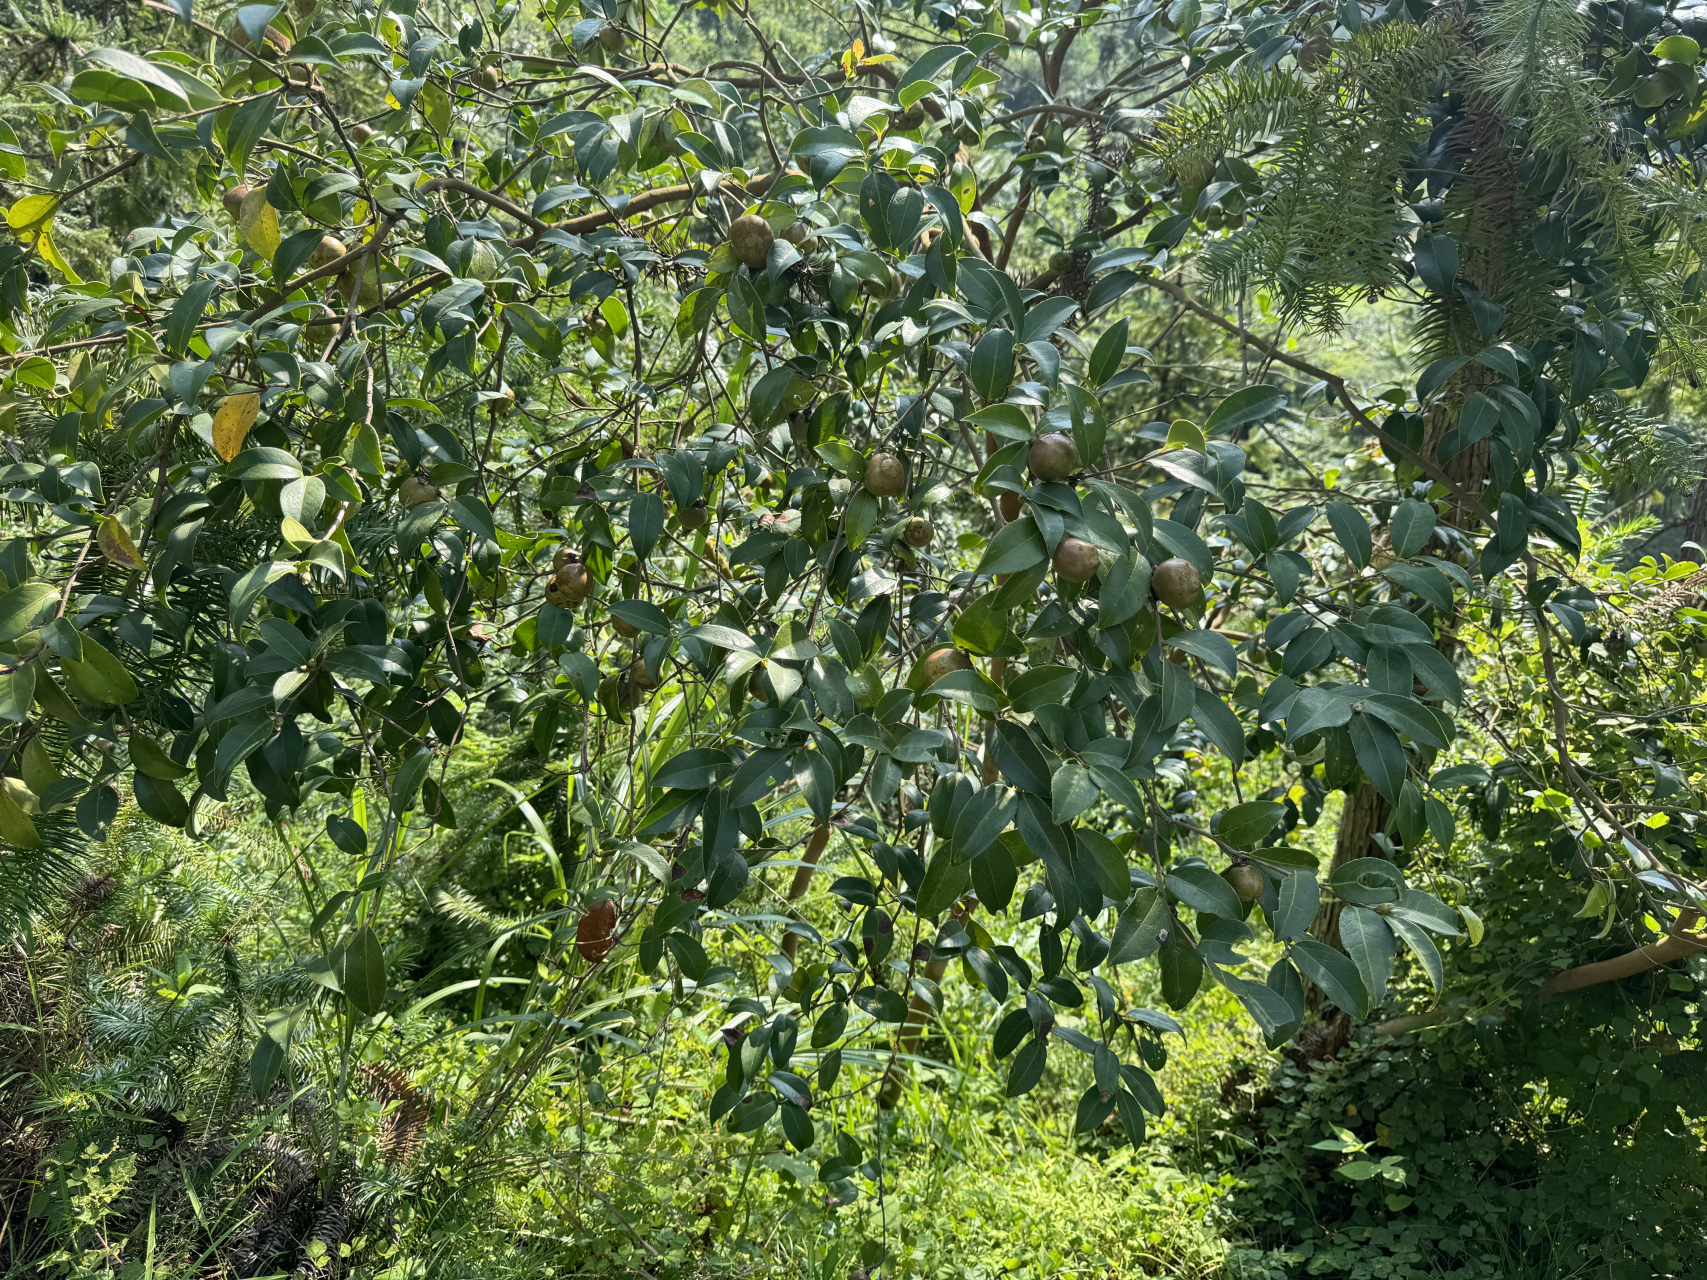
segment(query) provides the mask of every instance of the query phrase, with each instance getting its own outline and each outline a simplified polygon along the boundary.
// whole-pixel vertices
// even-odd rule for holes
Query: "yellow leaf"
[[[229,397],[214,415],[212,430],[214,448],[223,461],[230,462],[240,451],[258,414],[259,396],[252,392]]]
[[[1173,421],[1166,442],[1166,447],[1184,447],[1200,453],[1206,453],[1206,441],[1202,431],[1194,422],[1182,419]]]
[[[266,187],[257,187],[244,197],[239,214],[239,224],[244,240],[257,255],[270,262],[279,246],[280,236],[276,213],[266,201]]]
[[[40,837],[33,823],[8,786],[0,788],[0,842],[15,848],[34,848],[40,845]]]
[[[853,43],[851,48],[852,56],[856,61],[864,56],[865,48],[861,39],[856,38]]]
[[[33,239],[36,232],[46,229],[59,202],[58,196],[50,194],[39,194],[22,198],[9,208],[6,215],[8,227],[27,239]]]
[[[115,517],[108,517],[102,521],[97,536],[98,543],[103,554],[111,561],[129,570],[143,569],[145,563],[135,543],[126,529]]]
[[[281,535],[294,551],[302,552],[319,540],[300,522],[290,515],[281,520]]]
[[[78,285],[84,282],[61,256],[47,231],[44,229],[37,238],[36,247],[46,261],[63,275],[69,284]]]

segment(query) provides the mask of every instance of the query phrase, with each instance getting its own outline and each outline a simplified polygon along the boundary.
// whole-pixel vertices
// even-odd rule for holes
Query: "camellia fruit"
[[[639,635],[639,628],[618,615],[611,614],[611,622],[617,635],[626,639],[631,639]]]
[[[376,130],[371,126],[363,122],[359,122],[351,127],[348,131],[349,136],[356,145],[360,145],[375,136]]]
[[[872,455],[865,470],[864,485],[868,492],[878,497],[893,497],[902,493],[905,485],[905,468],[901,460],[891,454],[879,452]]]
[[[1020,495],[1012,491],[1002,491],[999,498],[999,509],[1003,519],[1011,523],[1020,517],[1022,509],[1022,501]]]
[[[572,610],[578,607],[590,593],[592,584],[590,574],[585,564],[580,562],[571,562],[556,573],[547,584],[546,601],[559,607]]]
[[[1247,904],[1258,901],[1264,889],[1264,876],[1260,869],[1248,862],[1237,862],[1223,872],[1222,877],[1233,889],[1241,902]]]
[[[240,216],[243,202],[253,188],[246,184],[240,184],[227,189],[222,195],[222,204],[231,217],[236,218]]]
[[[1151,576],[1151,586],[1156,598],[1173,609],[1185,609],[1196,603],[1201,590],[1201,578],[1196,567],[1184,559],[1174,557],[1163,561],[1156,566]]]
[[[1040,480],[1046,482],[1062,482],[1080,468],[1080,458],[1076,445],[1069,434],[1053,432],[1035,438],[1031,443],[1028,460],[1031,472]]]
[[[928,688],[935,683],[953,672],[972,669],[972,663],[966,655],[957,649],[950,647],[945,647],[932,652],[921,665],[920,676],[924,688]]]
[[[607,53],[619,53],[626,43],[625,35],[619,27],[613,24],[606,24],[599,29],[598,36],[598,41],[602,49]]]
[[[439,489],[419,476],[411,475],[404,479],[399,489],[399,499],[406,507],[413,508],[439,499]]]
[[[344,255],[346,251],[343,242],[331,235],[325,235],[309,256],[308,265],[311,269],[317,269],[328,265]]]
[[[738,260],[752,270],[758,270],[765,267],[775,236],[768,220],[755,214],[743,214],[732,222],[729,229],[728,240]]]
[[[934,527],[930,520],[921,516],[916,516],[907,521],[902,532],[903,540],[910,546],[916,549],[921,549],[929,545],[934,536]]]
[[[678,508],[677,514],[679,523],[683,528],[695,530],[702,528],[708,523],[709,515],[707,508],[703,502]]]
[[[1058,544],[1054,557],[1054,567],[1058,576],[1069,581],[1081,583],[1091,580],[1095,575],[1100,565],[1100,554],[1095,546],[1088,542],[1077,538],[1066,537]]]

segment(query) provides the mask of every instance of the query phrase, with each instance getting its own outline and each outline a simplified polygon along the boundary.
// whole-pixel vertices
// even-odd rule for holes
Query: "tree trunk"
[[[1366,779],[1346,796],[1329,873],[1359,858],[1382,855],[1383,851],[1374,842],[1374,837],[1386,827],[1391,811],[1390,803]],[[1331,899],[1322,905],[1312,926],[1313,935],[1332,946],[1338,946],[1338,922],[1341,905],[1338,899]]]

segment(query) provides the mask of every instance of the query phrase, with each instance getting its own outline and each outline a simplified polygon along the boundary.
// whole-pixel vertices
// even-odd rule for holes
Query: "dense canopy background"
[[[1701,480],[1707,18],[1634,0],[1359,3],[665,3],[64,0],[0,18],[0,431],[0,914],[0,1260],[11,1277],[994,1276],[1678,1277],[1707,1275],[1703,790],[1707,790],[1707,481]]]

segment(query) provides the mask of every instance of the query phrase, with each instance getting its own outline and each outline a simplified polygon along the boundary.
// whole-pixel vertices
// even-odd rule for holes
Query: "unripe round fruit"
[[[917,129],[923,125],[925,118],[925,112],[923,106],[915,102],[912,106],[900,110],[891,117],[891,126],[895,131],[905,132]]]
[[[635,661],[628,671],[628,681],[630,689],[640,692],[649,692],[657,687],[657,682],[643,661]]]
[[[567,548],[560,546],[554,551],[552,571],[554,575],[562,571],[572,560],[571,554]]]
[[[625,36],[621,29],[613,24],[606,24],[598,31],[598,41],[602,49],[608,53],[617,53],[625,46]]]
[[[1175,557],[1163,561],[1156,566],[1151,576],[1151,587],[1158,600],[1172,608],[1185,609],[1196,603],[1201,590],[1201,580],[1197,567],[1183,559]]]
[[[1107,229],[1113,226],[1118,219],[1118,213],[1112,206],[1104,205],[1096,210],[1091,219],[1093,225],[1100,229]]]
[[[891,497],[901,494],[905,485],[905,469],[901,460],[893,455],[881,452],[873,454],[867,466],[864,478],[864,485],[868,492],[878,497]]]
[[[900,273],[893,268],[889,268],[884,283],[878,283],[867,280],[862,282],[861,288],[868,296],[880,302],[889,302],[899,297],[903,288],[903,279]]]
[[[1237,862],[1222,872],[1222,877],[1234,891],[1241,902],[1247,904],[1257,901],[1263,892],[1264,884],[1264,876],[1261,870],[1249,862]]]
[[[590,593],[592,585],[590,574],[584,563],[576,562],[567,565],[555,574],[547,584],[546,597],[548,602],[563,608],[572,610],[578,607]]]
[[[902,532],[903,540],[910,546],[916,549],[921,549],[929,545],[934,536],[934,527],[928,518],[917,516],[907,521]]]
[[[639,628],[630,623],[621,617],[613,614],[611,618],[613,628],[618,636],[630,640],[639,634]]]
[[[1073,263],[1073,255],[1071,251],[1063,248],[1052,253],[1048,261],[1048,269],[1058,275],[1064,273],[1070,269]]]
[[[920,669],[922,686],[926,689],[952,672],[972,669],[971,660],[958,649],[946,647],[932,652],[923,662]]]
[[[1214,175],[1215,167],[1214,162],[1207,157],[1196,156],[1183,159],[1179,162],[1177,173],[1181,187],[1186,190],[1200,189],[1208,185]]]
[[[810,227],[803,221],[797,220],[789,225],[782,233],[782,237],[794,246],[799,247],[812,237],[813,233]]]
[[[1003,519],[1010,523],[1020,517],[1022,506],[1022,501],[1019,494],[1011,491],[1003,491],[999,498],[999,508]]]
[[[702,528],[707,524],[709,516],[705,503],[701,502],[688,506],[678,508],[678,520],[683,528],[696,530]]]
[[[1071,436],[1060,432],[1052,432],[1036,438],[1031,443],[1028,460],[1031,471],[1040,480],[1046,482],[1062,482],[1080,468],[1080,460],[1077,448]]]
[[[1100,565],[1100,554],[1095,546],[1081,539],[1066,537],[1058,544],[1054,557],[1054,567],[1058,576],[1069,581],[1080,583],[1090,581],[1095,575]]]
[[[483,87],[489,90],[496,90],[502,85],[502,76],[499,70],[495,67],[488,66],[481,69],[477,75],[477,81]]]
[[[743,214],[732,222],[729,229],[728,240],[738,260],[752,270],[762,269],[766,264],[775,235],[768,221],[756,214]]]
[[[361,308],[370,308],[376,306],[383,300],[384,292],[378,263],[369,256],[352,263],[338,276],[338,289],[348,301]]]
[[[248,184],[240,184],[227,189],[222,195],[222,204],[230,216],[234,218],[239,217],[244,199],[248,196],[252,189]]]
[[[375,136],[376,130],[371,126],[365,123],[357,123],[348,130],[349,138],[358,145],[363,143]]]
[[[591,907],[578,921],[576,929],[576,949],[583,959],[592,964],[597,964],[605,958],[614,946],[613,934],[616,926],[616,913],[613,904],[608,901],[602,901]]]
[[[1004,21],[1004,32],[1007,39],[1010,43],[1020,43],[1023,39],[1024,33],[1021,25],[1013,16],[1007,16]]]
[[[433,485],[417,476],[412,475],[405,478],[400,486],[398,496],[403,505],[412,509],[421,505],[438,500],[440,491]]]
[[[308,258],[308,266],[312,269],[323,267],[343,256],[345,249],[344,244],[334,236],[325,235]]]

